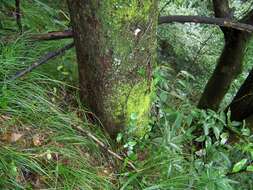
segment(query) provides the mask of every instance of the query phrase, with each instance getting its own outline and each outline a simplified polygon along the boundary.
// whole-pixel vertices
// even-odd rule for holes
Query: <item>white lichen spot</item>
[[[141,31],[141,29],[140,28],[136,28],[134,32],[134,35],[137,36],[138,36],[138,35]]]

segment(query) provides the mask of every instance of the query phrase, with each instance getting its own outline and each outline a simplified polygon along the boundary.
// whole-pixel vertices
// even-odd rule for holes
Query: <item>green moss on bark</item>
[[[137,116],[137,127],[143,128],[148,125],[148,114],[150,109],[151,101],[150,91],[152,82],[151,78],[152,68],[155,64],[156,52],[157,0],[109,0],[97,1],[88,0],[85,4],[78,0],[79,4],[75,0],[71,0],[70,6],[76,5],[75,10],[82,6],[84,11],[80,10],[82,15],[75,15],[76,10],[72,12],[72,18],[84,21],[82,28],[78,21],[75,25],[74,30],[77,48],[79,47],[77,53],[79,56],[78,62],[79,62],[79,76],[84,81],[80,88],[83,93],[88,93],[83,96],[88,98],[84,99],[101,120],[110,133],[117,133],[119,129],[128,125],[130,120],[131,115],[135,113]],[[81,46],[87,46],[84,50]]]
[[[129,126],[133,114],[137,116],[136,126],[138,129],[138,134],[142,134],[149,123],[149,114],[152,101],[151,83],[151,76],[152,68],[155,64],[156,54],[156,27],[157,25],[156,4],[154,0],[131,0],[127,1],[119,0],[110,0],[110,12],[104,13],[105,14],[103,18],[107,18],[104,26],[106,30],[107,41],[107,52],[112,51],[112,70],[110,81],[110,87],[108,90],[105,102],[108,111],[110,111],[114,121],[120,123],[124,126]]]

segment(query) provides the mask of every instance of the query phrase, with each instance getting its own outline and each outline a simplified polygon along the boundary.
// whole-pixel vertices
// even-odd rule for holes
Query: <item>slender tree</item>
[[[21,15],[20,4],[20,0],[15,0],[15,4],[16,10],[15,9],[16,22],[20,33],[24,32],[23,31],[23,29],[21,19]]]
[[[243,121],[243,120],[248,118],[249,117],[253,114],[253,69],[252,69],[249,74],[247,78],[243,84],[238,91],[236,95],[230,105],[228,106],[227,110],[230,109],[231,111],[231,118],[230,118],[233,122],[234,120],[239,121]]]
[[[127,1],[117,0],[67,0],[68,4],[72,25],[77,57],[79,72],[80,95],[82,102],[86,104],[94,112],[110,135],[114,137],[119,130],[128,125],[132,120],[137,118],[136,126],[141,127],[148,124],[148,115],[150,107],[152,90],[151,73],[152,66],[155,62],[156,42],[157,9],[156,0],[131,0]]]
[[[245,49],[250,38],[251,34],[247,32],[234,29],[221,27],[224,35],[225,45],[222,53],[219,59],[216,67],[204,90],[204,91],[198,105],[199,108],[206,109],[210,109],[217,110],[220,104],[228,90],[233,80],[241,73],[244,54]],[[232,16],[229,6],[228,0],[213,0],[214,9],[216,17],[223,18],[231,18]],[[252,9],[240,22],[248,24],[253,24],[253,11]]]

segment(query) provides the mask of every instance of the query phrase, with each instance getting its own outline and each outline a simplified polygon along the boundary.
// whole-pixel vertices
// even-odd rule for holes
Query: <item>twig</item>
[[[172,1],[169,1],[165,3],[163,7],[159,10],[159,16],[171,2]]]
[[[125,161],[125,159],[110,149],[102,142],[92,134],[88,131],[79,126],[73,126],[73,128],[84,134],[86,136],[87,136],[94,141],[95,141],[95,143],[105,150],[114,157],[119,160],[123,162]],[[135,169],[133,170],[137,171],[137,169],[133,164],[132,162],[128,161],[127,163],[131,169]]]
[[[8,80],[12,80],[11,81],[18,79],[16,78],[19,78],[30,72],[34,69],[50,60],[56,57],[65,53],[65,51],[66,51],[72,48],[73,46],[74,48],[74,42],[71,43],[67,45],[62,48],[52,52],[50,52],[41,57],[38,61],[35,62],[27,68],[19,72],[15,75]]]
[[[17,30],[15,29],[10,28],[0,27],[0,31],[3,30],[4,31],[17,32]]]
[[[249,24],[242,23],[225,18],[216,18],[200,16],[188,16],[178,15],[174,15],[172,16],[163,16],[159,18],[159,24],[174,23],[172,22],[185,23],[190,22],[194,23],[207,24],[216,25],[224,27],[231,28],[251,33],[253,32],[253,25]]]
[[[193,60],[192,65],[196,65],[195,64],[197,61],[199,57],[199,55],[204,48],[207,44],[207,43],[212,37],[213,33],[203,42],[202,42],[201,46],[197,52]]]
[[[35,40],[43,41],[44,40],[55,40],[68,38],[72,38],[73,36],[72,30],[70,29],[63,31],[59,31],[51,32],[43,34],[36,34],[31,36],[32,39]]]
[[[21,34],[23,30],[22,26],[21,17],[20,4],[20,0],[15,0],[15,4],[16,8],[15,12],[16,22],[20,32]]]

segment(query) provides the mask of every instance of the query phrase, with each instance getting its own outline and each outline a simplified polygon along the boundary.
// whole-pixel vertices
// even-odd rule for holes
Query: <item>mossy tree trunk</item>
[[[148,115],[150,107],[152,91],[151,72],[152,67],[155,63],[156,53],[156,37],[157,15],[157,4],[156,0],[131,0],[127,1],[121,0],[67,0],[74,34],[79,72],[80,94],[81,99],[101,121],[107,131],[111,136],[115,136],[123,127],[127,126],[133,117],[138,119],[136,125],[141,128],[148,124]]]
[[[224,97],[228,90],[233,80],[241,73],[243,62],[244,53],[251,35],[246,32],[233,29],[225,28],[221,27],[224,34],[225,44],[223,51],[219,59],[216,67],[204,90],[204,91],[198,105],[199,108],[204,109],[210,109],[217,110]],[[227,0],[213,0],[214,8],[216,17],[229,18],[232,16],[230,12],[229,5]],[[253,11],[251,11],[246,17],[241,20],[241,22],[249,24],[253,24]]]

